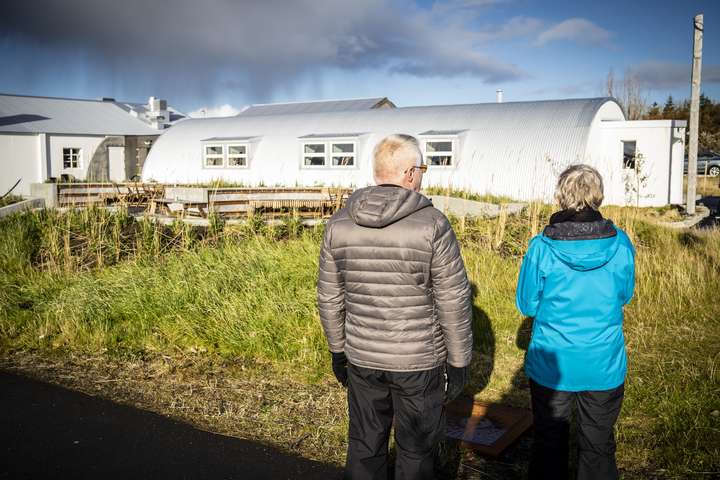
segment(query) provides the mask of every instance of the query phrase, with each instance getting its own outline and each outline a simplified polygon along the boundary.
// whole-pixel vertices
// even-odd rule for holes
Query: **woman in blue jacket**
[[[618,475],[616,464],[614,427],[623,401],[626,359],[623,331],[623,306],[631,300],[634,287],[634,249],[626,234],[598,212],[603,199],[602,178],[594,168],[586,165],[575,165],[565,170],[559,177],[555,196],[561,210],[553,214],[543,232],[532,239],[521,267],[516,294],[517,307],[525,316],[534,318],[531,341],[526,355],[525,370],[530,381],[535,435],[529,478],[548,479],[568,479],[568,445],[571,410],[575,404],[578,439],[578,479],[617,479]]]

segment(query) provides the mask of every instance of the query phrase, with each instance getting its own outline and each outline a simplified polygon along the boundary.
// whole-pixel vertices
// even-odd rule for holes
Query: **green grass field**
[[[210,427],[285,445],[275,423],[289,400],[293,432],[302,432],[307,455],[331,462],[343,462],[345,421],[342,390],[332,383],[328,356],[315,305],[315,284],[321,229],[303,229],[292,219],[272,229],[257,221],[233,228],[216,221],[204,232],[179,224],[168,227],[134,221],[125,214],[93,209],[68,213],[44,212],[9,217],[0,223],[0,346],[5,367],[22,358],[35,358],[21,368],[28,373],[45,359],[73,366],[87,359],[113,366],[119,379],[137,367],[138,359],[152,359],[150,370],[168,368],[166,374],[152,377],[159,396],[165,387],[162,381],[188,354],[216,377],[241,384],[251,399],[254,385],[265,385],[270,403],[257,406],[237,395],[235,415],[253,420],[231,428],[212,415],[203,420],[202,415],[225,392],[198,389],[181,417]],[[618,460],[626,478],[683,478],[720,472],[720,231],[672,231],[652,224],[661,211],[609,208],[603,211],[629,233],[637,248],[637,282],[635,298],[627,308],[625,328],[629,362],[625,401],[618,427]],[[476,344],[472,380],[467,392],[480,399],[528,407],[528,390],[524,387],[522,336],[523,319],[514,307],[515,280],[527,241],[545,224],[551,208],[533,204],[518,217],[479,220],[453,219],[474,291]],[[85,366],[80,369],[89,382],[103,370]],[[175,408],[164,400],[153,408]],[[229,362],[237,367],[216,367]]]

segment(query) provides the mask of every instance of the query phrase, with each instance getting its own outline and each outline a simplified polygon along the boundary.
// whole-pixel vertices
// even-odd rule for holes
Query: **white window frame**
[[[82,168],[82,148],[78,147],[62,147],[62,160],[63,170],[76,170]],[[70,151],[66,154],[70,156],[70,166],[65,166],[65,161],[66,151]],[[75,165],[73,167],[73,160],[75,161]]]
[[[219,143],[202,143],[203,154],[202,158],[203,164],[203,168],[212,169],[220,169],[225,168],[226,164],[225,157],[225,152],[226,150],[224,145]],[[218,154],[208,154],[207,151],[209,147],[220,147],[222,153]],[[221,159],[221,165],[209,165],[208,162],[209,157],[214,159],[219,158]]]
[[[301,164],[303,168],[311,169],[314,168],[328,168],[328,146],[327,142],[321,141],[302,141],[301,144]],[[305,150],[306,145],[323,145],[323,153],[306,153]],[[323,165],[306,165],[304,160],[308,157],[315,158],[323,158]]]
[[[427,137],[422,139],[422,145],[423,161],[428,167],[428,169],[451,169],[456,167],[456,161],[457,157],[456,153],[457,147],[457,139],[452,137]],[[451,151],[438,151],[428,152],[427,147],[428,142],[449,142],[451,145]],[[450,165],[433,165],[428,158],[434,156],[450,156]]]
[[[350,138],[328,138],[306,139],[301,139],[300,146],[300,158],[301,168],[306,169],[338,169],[345,170],[358,168],[358,141],[355,136]],[[324,145],[324,153],[315,153],[311,154],[305,153],[305,146],[311,144],[320,144]],[[335,144],[350,144],[353,148],[352,152],[333,153],[332,149]],[[333,165],[333,157],[352,157],[353,161],[352,165]],[[323,158],[324,165],[305,165],[305,157]]]
[[[357,163],[357,142],[353,140],[354,141],[333,141],[329,142],[329,151],[328,153],[330,162],[329,163],[330,168],[352,168],[356,167]],[[352,145],[352,153],[344,152],[336,153],[332,151],[332,147],[337,144],[347,144]],[[332,162],[334,157],[352,157],[352,165],[336,165]]]
[[[249,168],[249,156],[250,146],[248,142],[230,142],[225,145],[226,161],[225,163],[228,169],[245,169]],[[245,154],[231,154],[230,151],[231,147],[245,147]],[[244,165],[231,165],[230,160],[232,158],[244,158]]]

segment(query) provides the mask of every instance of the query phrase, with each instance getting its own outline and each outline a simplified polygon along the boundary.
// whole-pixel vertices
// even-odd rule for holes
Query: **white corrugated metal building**
[[[520,200],[551,199],[558,173],[570,164],[582,162],[596,166],[605,178],[606,204],[662,205],[682,202],[682,170],[685,123],[671,120],[627,121],[619,105],[611,98],[497,103],[399,108],[372,108],[334,105],[325,112],[316,101],[312,110],[297,104],[290,112],[285,106],[227,118],[185,120],[168,129],[152,148],[143,169],[143,180],[167,183],[208,183],[216,180],[247,185],[288,186],[331,185],[361,187],[372,183],[372,151],[379,140],[392,133],[406,133],[419,137],[429,166],[423,185],[455,188],[477,193],[505,196]]]
[[[149,147],[165,127],[183,118],[182,114],[168,107],[166,102],[151,98],[149,104],[121,103],[113,99],[91,100],[0,94],[0,196],[21,180],[13,193],[29,195],[31,184],[66,175],[78,179],[123,181],[138,173]]]

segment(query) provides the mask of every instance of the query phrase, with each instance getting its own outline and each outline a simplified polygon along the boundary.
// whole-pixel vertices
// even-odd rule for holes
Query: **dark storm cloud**
[[[635,77],[644,88],[657,89],[672,88],[686,86],[690,89],[691,71],[691,65],[689,61],[688,64],[660,62],[645,62],[629,70],[629,73]],[[720,83],[720,65],[705,64],[702,68],[701,80],[703,84],[715,84]]]
[[[35,77],[49,74],[47,61],[110,78],[121,87],[138,84],[170,93],[202,89],[206,92],[231,87],[246,90],[257,98],[267,96],[277,87],[290,87],[301,75],[320,74],[323,69],[379,69],[424,77],[470,75],[486,82],[515,80],[526,74],[519,68],[483,54],[483,45],[493,39],[487,33],[475,32],[465,26],[468,2],[460,2],[458,8],[421,10],[410,1],[376,0],[339,1],[335,0],[258,1],[205,0],[62,0],[12,1],[3,3],[0,19],[0,51],[23,48],[23,58],[4,75]]]

